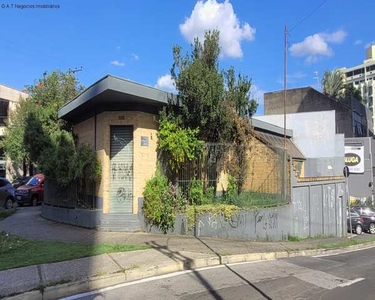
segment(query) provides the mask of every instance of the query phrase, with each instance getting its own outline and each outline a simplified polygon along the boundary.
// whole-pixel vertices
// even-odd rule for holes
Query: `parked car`
[[[353,206],[352,210],[358,213],[363,219],[363,227],[364,231],[370,232],[371,234],[375,234],[375,212],[374,208],[368,207]]]
[[[15,179],[12,183],[14,189],[16,189],[21,186],[24,185],[26,185],[28,181],[33,177],[30,176],[26,176],[22,177],[19,177]]]
[[[17,202],[21,207],[25,204],[29,204],[35,206],[39,205],[38,204],[43,202],[44,198],[44,179],[45,179],[43,174],[37,174],[32,177],[26,184],[19,187],[17,189],[15,192],[15,197]]]
[[[4,178],[0,178],[0,206],[6,208],[4,209],[9,209],[13,208],[14,201],[15,197],[14,198],[15,194],[13,186],[8,180]]]
[[[358,214],[363,215],[370,216],[374,216],[375,214],[375,208],[367,206],[352,206],[351,209],[356,211]]]
[[[348,214],[347,212],[347,228],[348,232],[353,232],[359,235],[363,233],[364,227],[364,221],[363,217],[359,215],[356,211],[352,210],[351,209],[350,214],[350,219]],[[351,218],[351,230],[350,227],[350,220]]]

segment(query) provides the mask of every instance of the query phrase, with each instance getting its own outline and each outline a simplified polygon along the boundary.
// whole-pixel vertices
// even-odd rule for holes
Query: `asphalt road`
[[[73,296],[65,299],[95,300],[104,299],[154,299],[210,300],[233,299],[326,299],[335,300],[354,299],[358,300],[367,299],[375,299],[375,248],[358,251],[338,255],[319,257],[305,257],[248,263],[235,264],[204,269],[197,271],[186,271],[124,284],[89,293]]]

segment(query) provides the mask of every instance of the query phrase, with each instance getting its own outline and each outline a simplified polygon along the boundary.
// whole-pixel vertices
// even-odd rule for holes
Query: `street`
[[[208,268],[197,271],[186,271],[154,278],[150,278],[75,296],[65,298],[65,300],[82,299],[80,300],[121,299],[194,299],[205,300],[214,299],[218,300],[225,299],[339,299],[374,299],[375,291],[375,262],[373,258],[375,254],[375,248],[331,256],[313,257],[304,257],[238,264]]]

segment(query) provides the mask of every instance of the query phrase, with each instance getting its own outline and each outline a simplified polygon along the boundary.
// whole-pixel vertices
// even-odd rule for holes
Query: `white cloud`
[[[196,4],[192,12],[190,17],[186,19],[184,23],[180,25],[180,30],[185,39],[192,42],[196,36],[202,41],[203,40],[205,31],[209,30],[218,29],[220,32],[220,45],[222,49],[222,55],[235,58],[243,57],[243,52],[241,48],[241,42],[244,40],[252,41],[255,37],[256,30],[247,23],[246,22],[241,25],[239,20],[234,12],[232,4],[227,0],[222,3],[219,3],[215,0],[210,0],[204,1],[200,0]]]
[[[164,75],[159,77],[155,86],[155,88],[156,88],[169,92],[176,92],[174,79],[173,81],[170,74],[166,74]]]
[[[119,50],[121,49],[121,46],[116,46],[116,49]]]
[[[291,46],[289,49],[292,56],[301,57],[306,57],[306,63],[312,63],[317,61],[324,56],[328,57],[333,56],[334,53],[332,49],[329,45],[329,43],[341,43],[346,39],[347,34],[344,30],[339,30],[332,33],[328,33],[324,32],[315,34],[307,37],[301,42],[293,44]]]
[[[134,60],[139,60],[140,57],[137,55],[133,53],[132,56]]]
[[[370,42],[365,45],[365,49],[366,49],[372,45],[375,45],[375,40],[374,40]]]
[[[113,61],[109,63],[116,66],[124,67],[125,65],[125,63],[117,61],[117,60]]]
[[[358,45],[362,44],[362,40],[356,40],[354,43],[354,45]]]

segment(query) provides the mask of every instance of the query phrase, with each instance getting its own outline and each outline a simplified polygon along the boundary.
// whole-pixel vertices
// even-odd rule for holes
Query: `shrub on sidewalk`
[[[158,169],[153,177],[147,182],[143,193],[144,197],[143,213],[148,223],[152,226],[156,226],[165,233],[170,229],[173,230],[177,212],[184,211],[186,206],[187,201],[179,191],[177,187],[168,182],[167,178]]]

